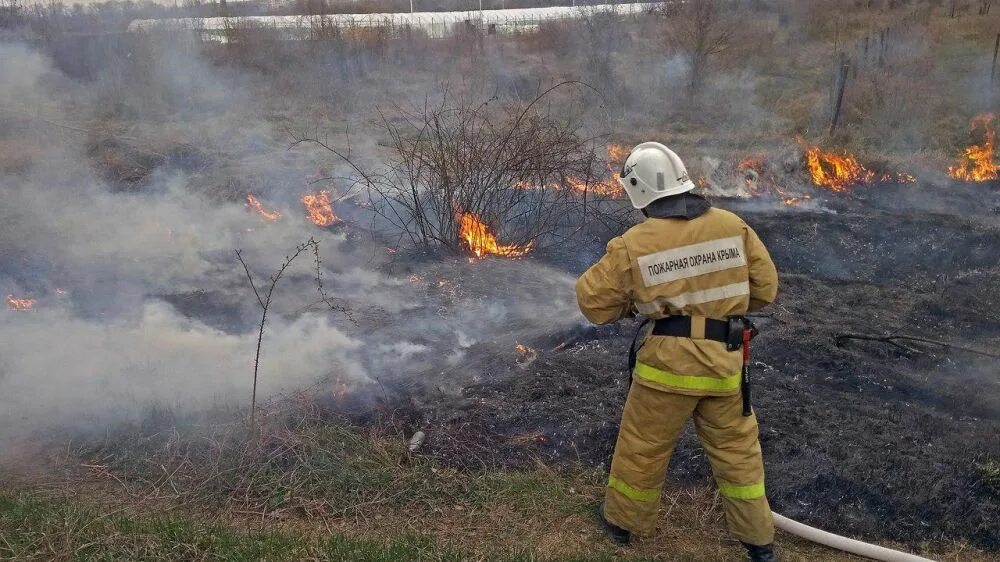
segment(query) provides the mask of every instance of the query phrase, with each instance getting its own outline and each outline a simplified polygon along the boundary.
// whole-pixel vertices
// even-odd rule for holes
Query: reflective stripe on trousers
[[[773,541],[773,525],[769,506],[765,496],[763,467],[755,417],[743,417],[740,394],[724,396],[690,396],[657,390],[633,383],[624,411],[605,498],[605,517],[614,524],[638,534],[651,534],[655,529],[666,469],[673,449],[688,419],[693,417],[698,436],[709,460],[719,488],[728,525],[732,533],[743,542],[762,545]]]
[[[680,389],[695,390],[728,391],[734,391],[740,389],[741,377],[740,373],[723,377],[711,376],[680,375],[654,367],[638,361],[632,374],[645,380]]]

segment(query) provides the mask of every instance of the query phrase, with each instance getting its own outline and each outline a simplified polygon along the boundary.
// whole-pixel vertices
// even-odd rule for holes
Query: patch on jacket
[[[742,237],[738,236],[694,244],[639,257],[638,262],[645,286],[649,287],[695,276],[743,266],[747,264],[745,256]]]

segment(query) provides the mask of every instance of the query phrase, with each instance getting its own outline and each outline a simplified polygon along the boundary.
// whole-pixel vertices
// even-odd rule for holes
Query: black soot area
[[[1000,486],[987,470],[1000,460],[1000,380],[994,359],[949,346],[906,341],[896,343],[835,338],[843,334],[917,336],[975,350],[994,351],[1000,335],[1000,231],[992,221],[939,212],[867,209],[860,204],[834,212],[739,212],[767,244],[782,276],[780,298],[757,320],[763,334],[755,341],[751,369],[756,380],[755,401],[767,471],[767,491],[775,510],[803,522],[854,536],[916,543],[925,540],[963,540],[987,550],[1000,547]],[[527,349],[515,349],[510,340],[478,342],[461,367],[477,375],[456,392],[414,387],[393,412],[428,434],[428,450],[448,463],[465,468],[528,466],[539,460],[558,467],[608,466],[627,389],[626,353],[636,325],[632,320],[614,326],[561,328],[519,342]],[[667,487],[709,482],[712,474],[690,427],[673,453]],[[606,239],[543,257],[552,266],[577,275],[601,255]]]

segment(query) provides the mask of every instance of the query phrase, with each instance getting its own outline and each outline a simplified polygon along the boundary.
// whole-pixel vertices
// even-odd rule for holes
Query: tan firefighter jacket
[[[593,323],[604,324],[615,322],[636,312],[652,319],[673,315],[692,316],[692,338],[649,335],[642,344],[633,376],[634,382],[650,387],[688,395],[729,395],[739,391],[742,351],[727,351],[724,343],[699,338],[704,335],[704,318],[722,319],[760,309],[774,300],[777,292],[777,272],[768,252],[754,231],[739,217],[727,211],[711,207],[695,217],[649,218],[608,242],[606,255],[579,278],[576,287],[578,303],[584,315]]]

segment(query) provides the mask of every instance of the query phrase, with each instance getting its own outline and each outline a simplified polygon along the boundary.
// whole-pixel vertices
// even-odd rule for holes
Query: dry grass
[[[557,472],[541,464],[528,471],[463,472],[441,466],[431,458],[407,452],[405,436],[389,427],[364,430],[307,410],[293,414],[273,408],[264,412],[260,431],[254,435],[237,424],[210,429],[158,428],[113,435],[103,445],[77,448],[61,460],[65,472],[56,478],[33,474],[0,489],[0,558],[70,557],[69,552],[84,552],[89,559],[141,555],[152,560],[176,559],[177,554],[237,560],[258,557],[340,559],[336,553],[349,551],[360,560],[389,560],[387,553],[407,559],[444,560],[484,559],[563,560],[733,560],[741,557],[741,547],[726,531],[717,492],[707,486],[667,490],[658,533],[625,550],[616,547],[605,538],[593,520],[593,509],[603,494],[604,473],[583,469]],[[781,534],[778,539],[785,560],[817,561],[852,558]],[[924,551],[941,560],[988,560],[991,555],[954,545],[927,545]]]

